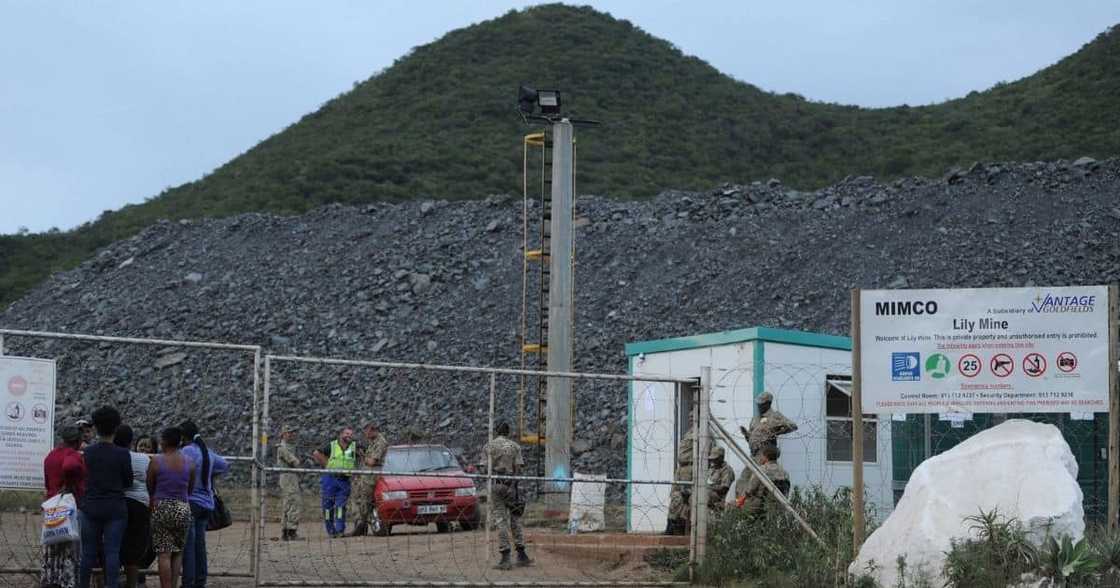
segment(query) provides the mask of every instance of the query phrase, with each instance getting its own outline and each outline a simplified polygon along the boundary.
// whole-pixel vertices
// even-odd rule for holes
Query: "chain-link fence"
[[[557,444],[566,458],[547,467],[557,475],[538,476],[541,434],[517,438],[519,378],[538,373],[516,370],[271,356],[266,357],[262,424],[273,433],[263,480],[260,581],[263,586],[355,585],[488,585],[659,584],[672,582],[674,569],[689,560],[688,538],[627,534],[627,520],[648,515],[653,509],[628,509],[627,497],[644,491],[663,496],[661,509],[667,509],[672,476],[642,480],[627,475],[625,414],[614,407],[625,406],[631,376],[583,374],[555,375],[571,379],[579,410],[572,439]],[[506,538],[501,530],[510,487],[524,503],[524,545],[533,565],[518,568],[515,548],[511,554],[514,570],[495,569]],[[490,456],[484,449],[501,423],[508,423],[524,460],[514,485],[500,484],[509,472],[490,473]],[[334,441],[352,433],[357,450],[355,469],[322,470],[329,453],[343,451]],[[382,465],[371,465],[362,459],[370,424],[387,437],[389,446]],[[288,429],[284,446],[297,456],[298,464],[279,464],[276,434]],[[280,475],[298,478],[298,493],[281,487]],[[284,517],[300,511],[294,540]],[[651,383],[674,389],[688,381],[668,378]]]
[[[1103,523],[1107,512],[1108,466],[1108,417],[1107,413],[979,414],[949,413],[941,414],[864,414],[864,478],[866,495],[874,515],[881,520],[890,513],[915,468],[927,458],[948,451],[972,435],[1010,419],[1025,419],[1057,426],[1077,459],[1087,521]],[[850,363],[782,363],[766,362],[765,388],[775,396],[773,407],[797,424],[797,430],[780,437],[781,463],[789,473],[794,486],[819,486],[831,492],[851,485],[851,459],[852,427],[850,393]],[[715,370],[712,395],[712,416],[733,433],[741,426],[748,426],[756,410],[752,389],[754,378],[753,368]],[[741,466],[732,456],[737,472]]]
[[[0,330],[0,354],[55,359],[57,372],[55,424],[58,429],[88,417],[95,408],[106,405],[115,407],[134,432],[134,442],[144,437],[158,438],[162,429],[193,419],[211,448],[229,461],[231,469],[214,484],[234,514],[233,526],[208,535],[209,575],[222,580],[250,582],[253,576],[255,533],[254,493],[257,472],[253,466],[257,419],[260,349],[254,346],[72,334]],[[41,563],[40,535],[42,491],[0,491],[0,586],[36,586]]]
[[[1024,419],[1053,425],[1058,428],[1069,445],[1078,464],[1078,481],[1083,492],[1083,503],[1087,523],[1105,523],[1107,514],[1108,467],[1108,413],[1071,414],[1067,413],[1032,413],[1028,414],[941,414],[899,416],[892,424],[895,495],[900,497],[906,481],[915,468],[926,458],[946,452],[973,435],[1010,419]]]

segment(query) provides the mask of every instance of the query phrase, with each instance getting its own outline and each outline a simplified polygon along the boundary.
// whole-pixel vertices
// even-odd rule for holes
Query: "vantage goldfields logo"
[[[1037,313],[1058,313],[1081,312],[1093,312],[1096,302],[1097,297],[1093,295],[1071,296],[1057,296],[1050,294],[1042,295],[1040,294],[1033,299],[1031,306],[1031,311]]]

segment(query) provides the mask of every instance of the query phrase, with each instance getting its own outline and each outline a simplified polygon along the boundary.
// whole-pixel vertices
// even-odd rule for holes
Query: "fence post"
[[[697,568],[702,564],[706,549],[708,488],[707,483],[707,454],[710,440],[708,399],[710,390],[710,366],[701,367],[700,385],[693,389],[694,397],[693,413],[695,417],[692,429],[693,437],[693,465],[690,507],[690,580],[695,581]]]
[[[491,530],[493,507],[492,480],[493,482],[491,453],[489,450],[489,443],[493,441],[494,422],[495,412],[496,380],[496,373],[492,372],[490,374],[488,421],[488,443],[485,449],[487,470],[487,506],[485,536],[486,554],[486,558],[489,558],[491,553]]]
[[[254,354],[252,418],[252,442],[251,453],[252,457],[251,472],[251,504],[253,505],[250,509],[250,571],[254,579],[254,586],[259,586],[260,580],[258,555],[260,541],[258,525],[259,517],[258,510],[260,506],[259,465],[260,458],[258,449],[259,443],[259,409],[261,354],[259,347]]]
[[[261,581],[260,564],[266,525],[266,501],[267,473],[262,466],[267,463],[268,455],[268,441],[270,425],[271,360],[267,355],[264,359],[263,376],[263,390],[261,427],[262,431],[260,438],[261,454],[253,466],[261,465],[257,496],[258,522],[253,549],[256,565],[254,576],[255,586],[259,586]]]
[[[697,563],[702,564],[705,558],[709,508],[708,503],[709,499],[708,474],[708,455],[711,445],[710,414],[711,366],[704,366],[699,369],[701,373],[698,400],[699,416],[696,428],[697,452],[693,462],[699,467],[694,467],[694,489],[696,516],[694,522],[697,556]]]
[[[1108,529],[1117,529],[1120,524],[1120,468],[1120,417],[1120,376],[1118,372],[1120,368],[1120,352],[1117,341],[1120,337],[1120,285],[1112,284],[1108,290],[1109,306],[1108,317],[1109,321],[1108,360],[1109,421],[1108,472]]]

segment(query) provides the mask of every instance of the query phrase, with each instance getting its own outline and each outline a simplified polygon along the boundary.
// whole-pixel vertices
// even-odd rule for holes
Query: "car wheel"
[[[390,536],[391,531],[391,525],[385,524],[380,518],[379,514],[376,509],[374,509],[370,521],[370,530],[375,536],[382,537]]]
[[[447,522],[437,522],[436,524],[438,533],[449,533],[451,530],[451,524]]]

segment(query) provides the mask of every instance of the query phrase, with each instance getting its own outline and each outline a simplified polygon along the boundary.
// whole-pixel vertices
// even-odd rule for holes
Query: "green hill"
[[[605,120],[603,127],[580,131],[579,191],[623,197],[648,197],[665,188],[702,189],[720,182],[776,177],[801,188],[816,188],[849,174],[930,175],[977,160],[1024,160],[1111,156],[1120,152],[1120,130],[1111,119],[1120,95],[1120,30],[1107,31],[1073,55],[1027,78],[934,106],[873,109],[811,102],[792,94],[773,94],[735,80],[628,23],[590,9],[547,4],[457,30],[402,57],[389,67],[199,180],[168,190],[144,203],[126,207],[66,233],[0,237],[0,303],[10,302],[52,271],[72,266],[101,246],[129,236],[158,219],[229,215],[249,211],[300,212],[324,203],[413,198],[478,198],[494,192],[518,192],[521,161],[520,135],[527,131],[514,112],[515,90],[522,81],[564,90],[566,110],[574,116]]]

